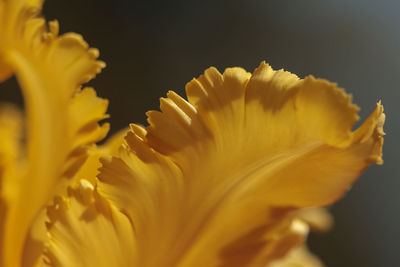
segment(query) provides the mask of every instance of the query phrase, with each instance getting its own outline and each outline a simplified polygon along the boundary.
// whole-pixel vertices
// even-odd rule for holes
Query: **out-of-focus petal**
[[[311,253],[305,245],[300,246],[295,248],[286,255],[281,259],[277,260],[266,266],[267,267],[323,267],[324,265],[318,257]]]
[[[20,152],[24,157],[14,176],[4,177],[4,184],[8,186],[3,191],[4,207],[2,211],[6,210],[6,214],[0,218],[5,229],[1,247],[3,257],[0,257],[0,265],[13,267],[19,266],[25,237],[32,221],[39,211],[51,197],[62,177],[73,177],[87,157],[87,148],[104,137],[108,130],[108,124],[98,125],[98,121],[106,117],[104,113],[108,102],[98,98],[92,89],[81,89],[82,85],[94,77],[104,66],[103,62],[97,61],[98,51],[88,47],[80,35],[69,33],[58,37],[58,23],[54,21],[47,24],[45,20],[38,16],[42,1],[34,0],[7,0],[0,2],[0,80],[6,80],[11,74],[16,76],[25,99],[26,129],[25,133],[26,144]]]
[[[235,267],[246,266],[264,266],[281,258],[291,252],[292,248],[297,246],[302,243],[303,243],[308,233],[308,226],[302,221],[294,219],[287,219],[283,218],[278,227],[273,227],[262,234],[261,228],[255,229],[248,235],[244,236],[228,245],[219,252],[219,258],[217,254],[214,260],[220,258],[220,266],[231,266]],[[183,266],[190,266],[196,263],[190,262],[180,265]],[[252,239],[259,242],[248,242]],[[268,226],[264,226],[264,228],[268,228]],[[188,257],[189,260],[193,260]]]
[[[332,228],[334,221],[334,219],[330,212],[325,208],[305,208],[297,211],[296,210],[295,216],[309,225],[312,231],[319,232],[324,232],[328,231]]]
[[[352,183],[369,164],[381,161],[383,110],[379,103],[377,109],[358,131],[352,133],[351,129],[357,118],[358,108],[351,103],[351,98],[335,85],[324,80],[308,77],[303,80],[292,74],[282,71],[274,71],[263,62],[252,75],[239,68],[227,69],[222,75],[214,68],[207,69],[203,75],[187,84],[188,102],[171,91],[161,101],[161,112],[151,111],[147,113],[150,126],[145,129],[134,124],[118,157],[104,159],[100,175],[99,192],[128,214],[135,226],[138,251],[137,265],[142,266],[172,265],[183,266],[234,266],[228,257],[223,256],[227,248],[238,246],[240,240],[240,250],[249,252],[238,261],[243,266],[259,266],[260,257],[267,263],[271,258],[262,258],[263,252],[274,246],[268,237],[281,227],[287,216],[291,217],[294,208],[312,207],[330,204],[344,194]],[[277,207],[286,207],[278,218],[273,214]],[[298,243],[289,241],[287,251]],[[158,257],[151,257],[152,251],[158,251]],[[277,234],[276,243],[281,240]]]
[[[22,129],[22,115],[18,108],[12,105],[8,104],[0,104],[0,181],[4,176],[8,175],[4,173],[8,167],[15,165],[20,152],[21,139]]]
[[[2,104],[0,107],[0,259],[2,256],[4,243],[3,242],[5,227],[5,220],[3,219],[6,215],[6,204],[4,196],[5,188],[7,185],[4,184],[5,177],[15,177],[15,173],[17,170],[18,161],[20,151],[19,151],[21,143],[22,119],[19,109],[11,105]]]
[[[302,267],[300,266],[309,267],[322,267],[324,266],[320,259],[311,253],[305,244],[300,246],[294,247],[286,254],[283,257],[276,260],[269,264],[268,267]],[[305,208],[296,210],[292,215],[300,220],[309,226],[312,231],[319,232],[324,232],[330,230],[333,224],[333,217],[326,208],[312,207],[314,208]]]

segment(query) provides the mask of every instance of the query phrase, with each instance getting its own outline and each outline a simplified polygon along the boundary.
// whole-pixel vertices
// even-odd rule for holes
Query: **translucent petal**
[[[176,265],[181,266],[234,266],[229,257],[224,257],[225,249],[235,247],[230,251],[253,251],[240,258],[240,266],[260,266],[259,258],[266,264],[271,258],[261,256],[282,239],[278,238],[273,242],[268,238],[291,216],[294,208],[315,207],[330,204],[342,196],[365,168],[373,162],[381,163],[382,127],[384,120],[383,109],[379,102],[376,110],[356,132],[350,131],[357,118],[358,108],[351,103],[351,96],[327,81],[310,77],[303,79],[284,71],[274,71],[263,62],[252,75],[239,68],[227,69],[222,75],[214,68],[207,69],[204,74],[188,83],[186,87],[188,102],[171,91],[161,101],[161,112],[151,111],[147,113],[150,126],[144,129],[134,124],[118,157],[104,159],[100,175],[99,192],[129,215],[135,226],[138,249],[138,266]],[[258,250],[250,250],[256,244],[262,247]],[[288,247],[295,246],[298,242],[289,242]],[[151,257],[153,251],[157,251],[158,257]],[[280,215],[276,217],[276,209],[280,210]]]

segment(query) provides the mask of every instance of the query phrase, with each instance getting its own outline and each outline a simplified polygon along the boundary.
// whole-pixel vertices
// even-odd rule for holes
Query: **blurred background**
[[[99,95],[110,100],[109,112],[111,116],[112,133],[132,122],[146,124],[145,112],[150,109],[158,109],[158,98],[165,95],[168,90],[174,90],[183,96],[185,83],[200,75],[208,66],[215,66],[222,72],[226,67],[240,66],[252,72],[263,59],[275,69],[283,68],[302,77],[310,74],[336,82],[354,96],[354,100],[361,108],[361,119],[365,118],[375,107],[376,102],[382,99],[387,117],[385,128],[384,165],[370,167],[345,198],[331,208],[336,220],[334,230],[324,235],[310,235],[310,248],[329,266],[400,266],[398,241],[400,237],[399,189],[400,185],[397,153],[399,149],[399,116],[400,38],[400,2],[396,0],[367,1],[363,0],[297,1],[282,0],[212,1],[193,1],[75,0],[46,0],[44,12],[47,19],[59,19],[62,32],[74,31],[82,34],[89,44],[100,49],[101,57],[109,66],[91,83],[97,90]],[[7,98],[17,102],[21,99],[19,94],[4,90],[0,99]]]

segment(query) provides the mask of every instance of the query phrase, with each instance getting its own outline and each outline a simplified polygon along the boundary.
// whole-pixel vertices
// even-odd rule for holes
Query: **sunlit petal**
[[[161,112],[154,111],[148,112],[150,126],[146,129],[133,125],[118,158],[106,158],[99,177],[102,182],[99,186],[100,192],[128,214],[135,226],[138,245],[138,266],[156,266],[161,264],[183,266],[236,266],[223,252],[237,245],[239,239],[241,251],[258,251],[249,249],[257,243],[265,246],[256,253],[249,253],[242,257],[237,266],[258,266],[263,254],[272,244],[268,236],[281,226],[292,213],[293,207],[312,207],[330,204],[344,194],[348,188],[368,165],[374,162],[381,163],[382,129],[384,118],[382,105],[378,104],[377,109],[358,131],[352,133],[351,129],[357,118],[358,108],[351,103],[351,97],[327,81],[308,77],[303,80],[292,74],[282,71],[274,71],[263,62],[252,75],[239,68],[227,69],[222,75],[214,68],[207,69],[205,74],[187,84],[186,88],[189,103],[170,91],[167,98],[161,100]],[[276,218],[276,207],[288,207],[279,214]],[[262,228],[255,239],[250,234]],[[157,251],[158,257],[151,257],[152,251]],[[298,242],[292,242],[288,247],[295,246]]]

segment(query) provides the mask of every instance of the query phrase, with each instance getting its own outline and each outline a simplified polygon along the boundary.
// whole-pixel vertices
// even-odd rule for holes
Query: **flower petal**
[[[190,103],[182,104],[182,100],[175,101],[177,97],[170,93],[167,99],[162,101],[161,108],[164,113],[148,112],[150,124],[146,138],[151,146],[174,159],[188,177],[193,173],[201,173],[210,179],[217,176],[221,184],[226,177],[226,183],[232,183],[232,176],[226,174],[222,180],[217,173],[222,170],[246,171],[260,177],[272,176],[275,178],[246,179],[241,186],[268,189],[274,192],[268,194],[271,201],[278,205],[312,206],[329,204],[341,196],[366,166],[373,162],[380,162],[382,139],[383,110],[380,104],[371,119],[367,120],[363,137],[358,137],[361,133],[351,133],[351,127],[357,119],[357,107],[350,103],[351,98],[333,84],[310,77],[300,81],[295,75],[282,71],[274,71],[267,65],[261,64],[248,82],[237,79],[237,84],[243,84],[241,95],[225,86],[224,76],[212,68],[206,71],[204,75],[188,84],[187,90]],[[230,104],[240,102],[244,102],[244,109],[233,108]],[[298,173],[305,176],[302,180],[297,178]],[[169,103],[168,108],[163,107],[163,103]],[[194,111],[181,105],[191,106]],[[226,161],[226,154],[232,159]]]
[[[330,204],[341,196],[368,165],[374,162],[380,163],[382,140],[383,110],[379,103],[377,109],[359,130],[354,133],[350,130],[357,118],[357,107],[351,103],[351,97],[331,83],[311,77],[302,80],[292,74],[282,71],[274,71],[263,62],[252,75],[239,68],[227,69],[222,75],[214,68],[207,69],[205,74],[187,84],[186,88],[189,102],[170,91],[165,99],[161,99],[161,112],[153,111],[147,113],[150,125],[146,130],[134,124],[118,158],[104,159],[100,175],[99,191],[129,215],[135,225],[138,243],[138,266],[165,265],[192,266],[233,266],[231,262],[219,254],[240,239],[242,251],[252,247],[255,241],[248,235],[257,229],[266,229],[257,235],[258,241],[265,245],[266,250],[271,246],[264,235],[279,227],[286,216],[291,216],[289,210],[278,219],[271,215],[276,207],[310,207]],[[261,252],[247,257],[242,265],[251,266],[262,256]],[[158,251],[159,258],[151,258],[151,251]]]
[[[308,231],[308,227],[300,221],[286,218],[287,210],[261,208],[249,210],[247,205],[226,205],[214,212],[210,206],[214,203],[203,197],[203,202],[198,203],[197,212],[185,208],[185,201],[190,201],[189,197],[185,200],[182,195],[190,196],[193,192],[181,192],[186,189],[183,183],[183,178],[178,167],[166,157],[161,155],[150,148],[141,140],[145,131],[138,126],[132,124],[132,132],[128,133],[126,140],[125,149],[121,150],[120,158],[103,158],[103,166],[99,178],[103,183],[99,184],[100,193],[115,203],[133,220],[137,245],[135,266],[260,266],[260,261],[264,264],[283,255],[292,247],[303,241]],[[151,256],[157,250],[157,257]],[[244,211],[247,215],[243,216]]]
[[[100,161],[100,157],[113,156],[119,155],[118,154],[119,149],[124,141],[124,138],[127,133],[127,129],[122,129],[113,135],[109,137],[105,143],[99,146],[92,146],[88,148],[87,152],[88,156],[85,162],[80,168],[78,172],[76,172],[73,178],[74,181],[78,181],[84,179],[95,185],[97,184],[97,178],[96,178],[99,173],[98,169],[102,166]]]
[[[7,207],[4,194],[5,190],[13,190],[7,187],[8,185],[4,183],[6,177],[14,176],[17,169],[18,160],[20,156],[19,151],[21,143],[22,117],[19,110],[15,107],[10,105],[0,105],[0,218],[4,218],[6,215],[6,211]],[[0,219],[0,259],[3,258],[3,241],[5,228],[5,220]]]
[[[4,172],[6,168],[16,164],[19,156],[19,151],[21,143],[22,123],[22,115],[18,108],[12,105],[8,104],[0,104],[0,171],[0,178],[7,176]]]
[[[296,248],[295,248],[283,258],[273,262],[272,263],[267,266],[269,267],[322,267],[325,265],[320,261],[321,260],[311,253],[305,245],[304,245]]]
[[[312,231],[319,232],[324,232],[328,231],[332,228],[334,221],[333,217],[329,211],[325,208],[303,208],[305,209],[301,209],[296,212],[295,217],[296,217],[308,224]]]
[[[305,244],[303,244],[300,246],[294,247],[283,257],[273,261],[267,267],[289,267],[293,266],[316,267],[324,267],[323,263],[317,257],[311,253]],[[333,219],[332,215],[328,212],[326,208],[305,208],[297,210],[292,215],[308,225],[312,231],[323,232],[327,231],[331,228],[333,223]]]
[[[58,195],[58,200],[63,198],[59,196],[64,196],[68,197],[66,188],[74,184],[84,183],[82,185],[87,185],[88,181],[94,187],[97,183],[97,178],[98,170],[101,166],[99,159],[103,156],[116,155],[119,147],[120,147],[124,139],[123,138],[126,134],[127,130],[123,129],[111,136],[103,145],[99,146],[92,145],[87,151],[88,155],[86,160],[75,175],[70,180],[64,179],[59,183],[57,189],[54,190],[54,195]],[[22,266],[44,266],[46,256],[43,254],[45,246],[50,242],[45,222],[49,220],[46,213],[46,209],[42,209],[38,215],[35,218],[30,228],[29,235],[26,239],[25,243]],[[77,224],[85,222],[78,221],[77,220]],[[52,206],[57,205],[53,203]]]
[[[21,154],[25,156],[14,177],[5,177],[8,187],[14,189],[5,190],[4,195],[7,214],[0,219],[5,226],[5,234],[3,242],[4,255],[1,259],[3,266],[19,266],[24,240],[31,223],[41,207],[52,197],[53,191],[62,177],[72,177],[87,158],[87,148],[104,137],[108,130],[108,124],[98,125],[98,121],[106,117],[104,113],[108,102],[98,98],[92,89],[81,89],[82,84],[87,82],[97,74],[105,64],[97,60],[98,51],[88,47],[80,35],[68,33],[58,37],[58,22],[52,22],[47,25],[44,19],[37,16],[43,1],[7,0],[0,3],[0,30],[1,34],[0,49],[0,79],[3,80],[13,74],[17,77],[25,100],[26,126],[26,145]]]
[[[56,198],[54,204],[49,210],[48,215],[50,219],[48,226],[50,238],[50,243],[47,249],[46,255],[49,266],[60,267],[78,266],[86,267],[133,266],[133,253],[135,249],[133,228],[128,218],[123,214],[110,205],[96,193],[92,185],[87,181],[81,179],[79,188],[75,189],[70,189],[67,198]]]
[[[179,211],[175,209],[181,200],[180,195],[183,188],[180,171],[176,165],[165,157],[151,150],[146,144],[142,142],[140,136],[145,131],[139,127],[141,126],[131,125],[135,132],[128,132],[126,139],[127,144],[124,144],[125,149],[121,149],[121,155],[122,159],[109,157],[103,158],[103,164],[106,167],[101,168],[99,178],[104,182],[98,190],[105,196],[113,202],[120,204],[118,207],[124,211],[131,218],[135,218],[134,224],[135,232],[139,235],[135,238],[141,242],[134,254],[141,256],[135,258],[135,266],[159,266],[161,265],[170,266],[168,258],[173,258],[174,250],[171,246],[170,239],[175,237],[181,224],[175,219],[179,215]],[[154,242],[158,242],[158,247],[154,250],[150,249]],[[164,194],[165,198],[154,201],[158,198],[157,194]],[[128,144],[135,147],[135,152],[130,151]],[[153,256],[154,251],[157,251],[157,257]],[[138,180],[132,179],[132,176],[138,177]],[[157,227],[161,224],[166,227]],[[165,256],[171,253],[171,257]],[[140,232],[135,230],[140,228]]]

